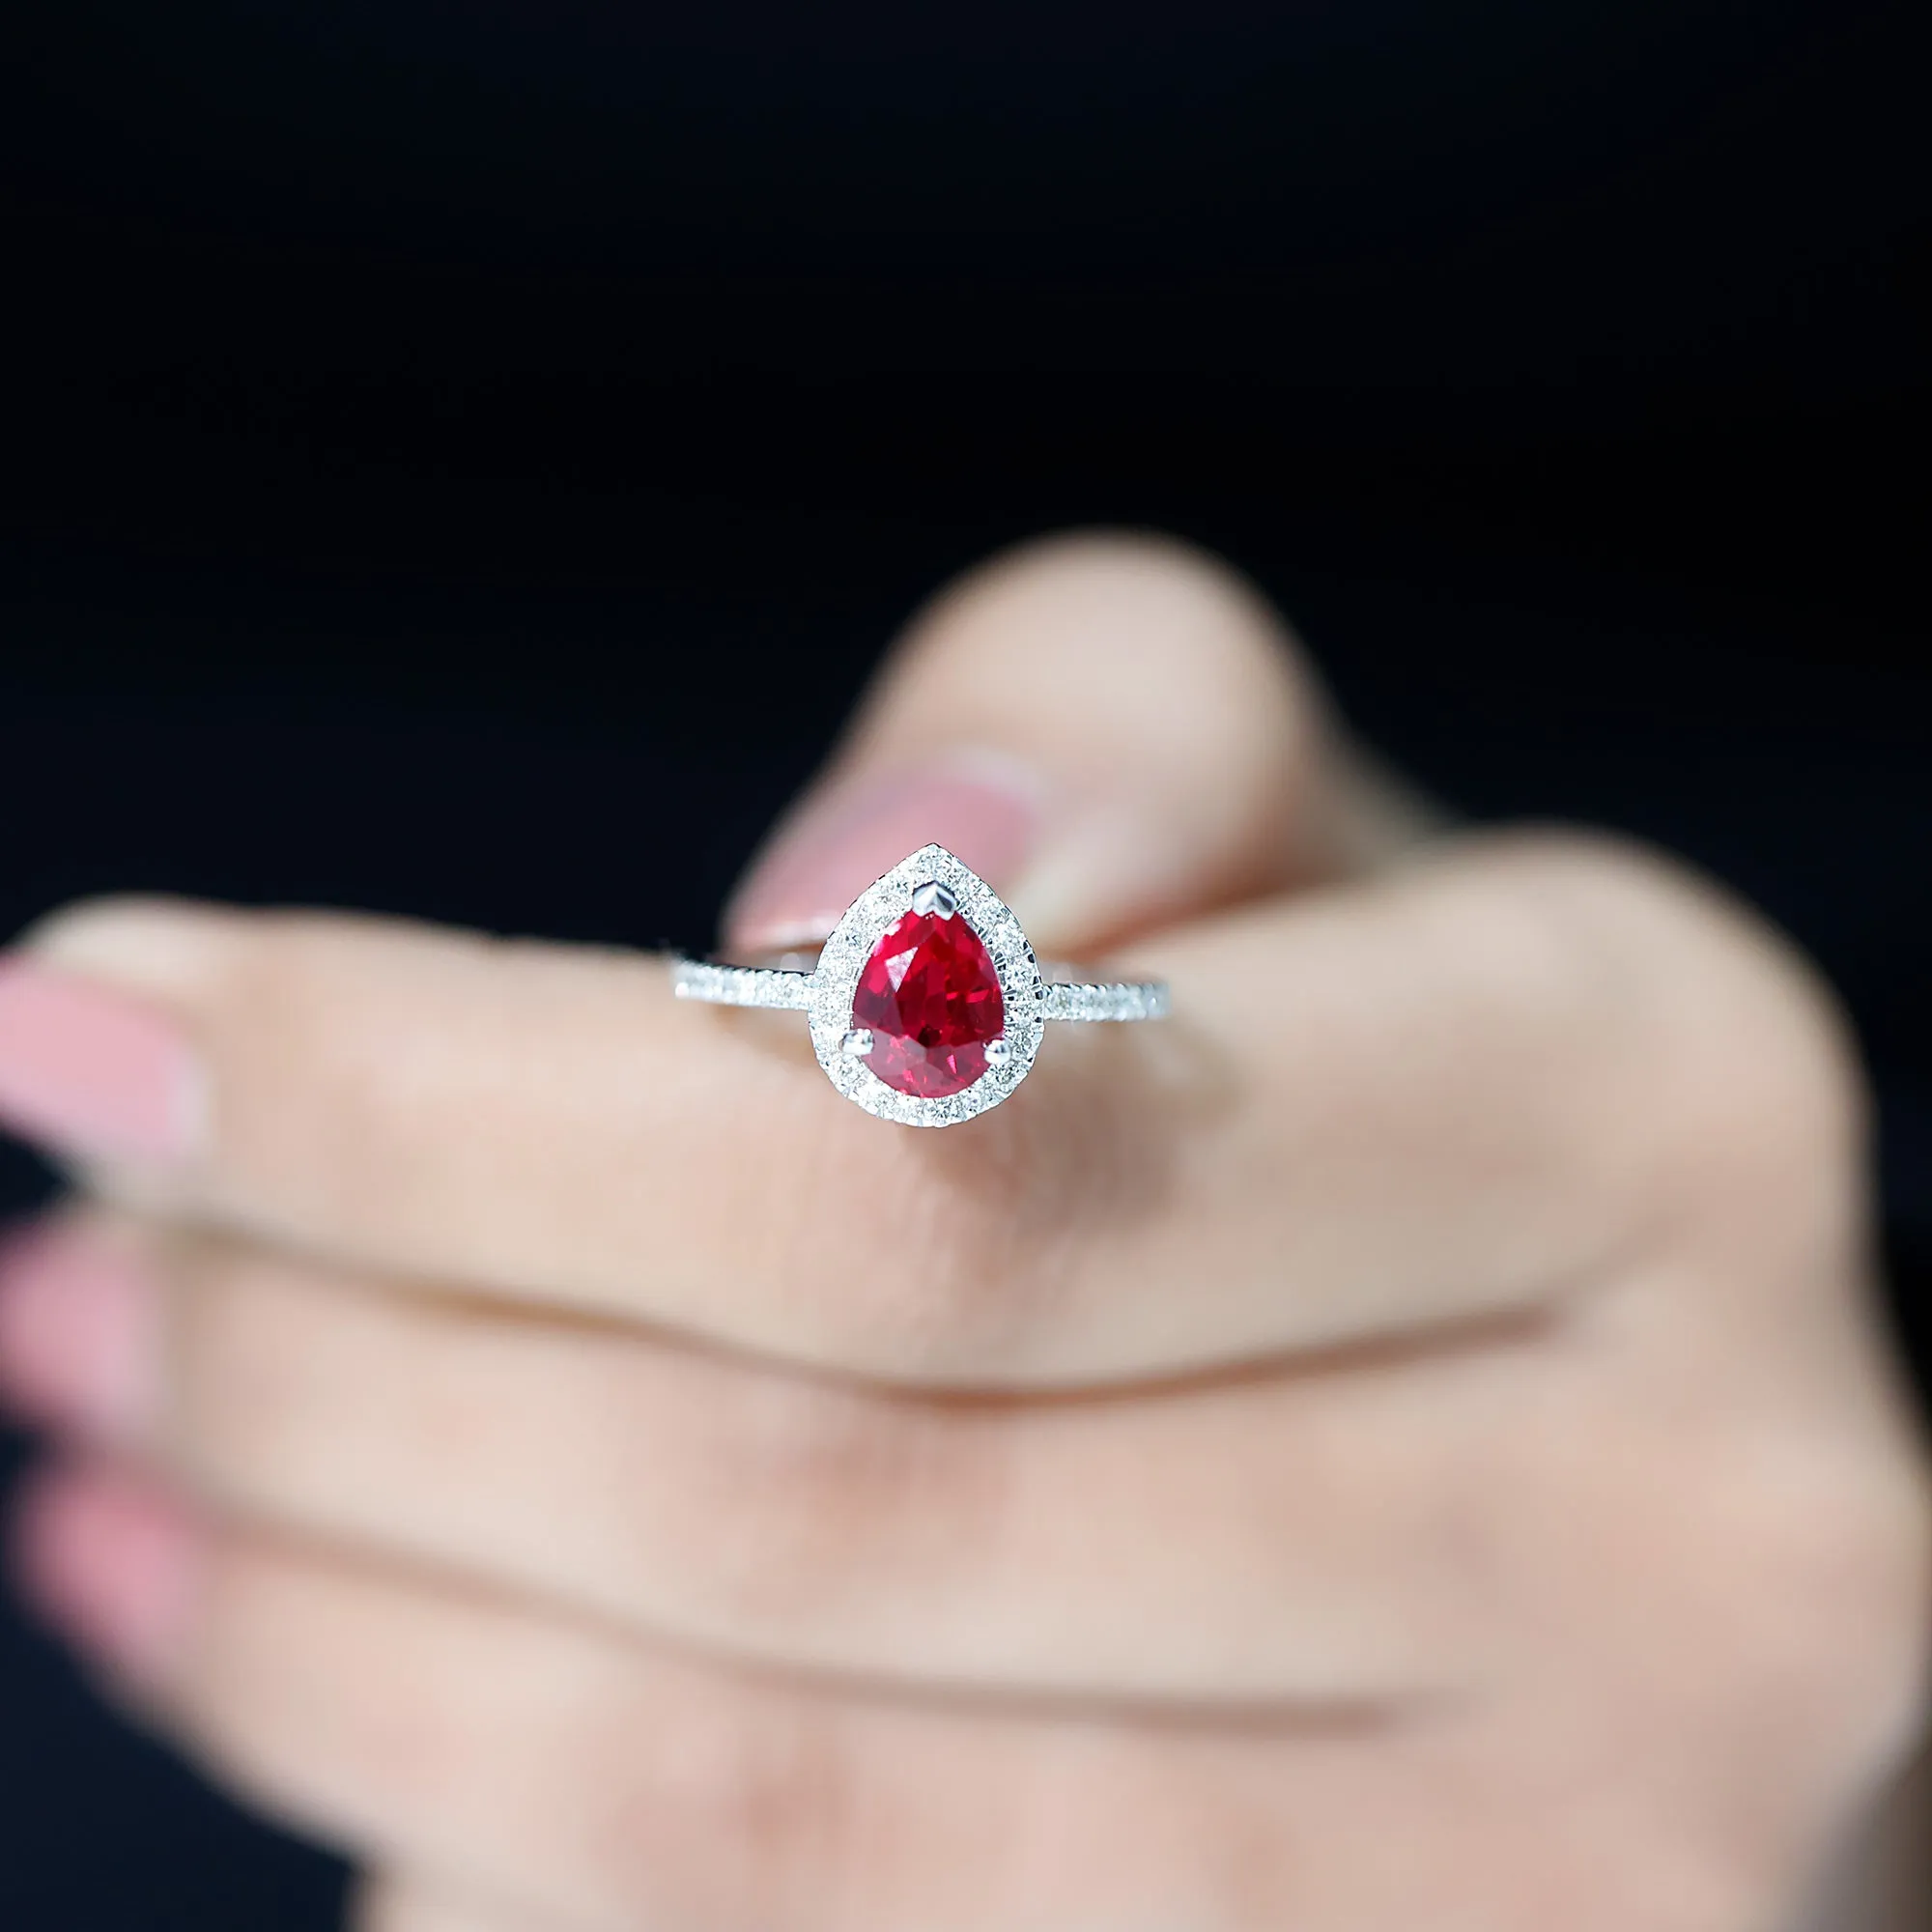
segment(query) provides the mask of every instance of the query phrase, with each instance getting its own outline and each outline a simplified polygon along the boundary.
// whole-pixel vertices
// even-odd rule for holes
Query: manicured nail
[[[81,1158],[145,1161],[180,1159],[191,1151],[202,1122],[203,1092],[196,1056],[176,1026],[156,1009],[92,981],[16,955],[0,960],[0,1125]]]
[[[167,1491],[135,1475],[103,1466],[67,1466],[31,1478],[15,1504],[12,1549],[16,1586],[27,1605],[88,1658],[142,1687],[168,1677],[185,1646],[195,1607],[204,1550],[203,1538],[189,1510]]]
[[[0,1402],[28,1422],[99,1437],[124,1439],[137,1434],[150,1415],[157,1391],[159,1297],[156,1285],[130,1242],[70,1222],[19,1232],[0,1247]]]
[[[866,779],[810,801],[779,832],[735,895],[725,919],[727,942],[734,950],[763,952],[823,941],[860,892],[920,846],[940,842],[999,891],[1022,869],[1032,853],[1041,823],[1042,786],[1004,757],[955,754],[941,768],[892,773]]]

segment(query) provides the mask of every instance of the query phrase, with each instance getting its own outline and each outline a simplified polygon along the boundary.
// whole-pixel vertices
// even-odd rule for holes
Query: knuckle
[[[1798,951],[1749,910],[1666,857],[1609,836],[1563,833],[1508,836],[1491,846],[1568,966],[1595,1028],[1605,1091],[1625,1098],[1623,1117],[1651,1150],[1651,1170],[1676,1174],[1706,1201],[1773,1200],[1813,1208],[1822,1193],[1846,1194],[1863,1131],[1866,1101],[1848,1029],[1829,989]]]
[[[709,1480],[699,1509],[709,1528],[704,1544],[715,1588],[732,1622],[796,1632],[802,1622],[847,1618],[875,1596],[882,1572],[925,1583],[955,1569],[969,1548],[982,1553],[997,1529],[999,1471],[974,1431],[961,1431],[944,1414],[913,1402],[829,1385],[770,1379],[731,1413],[729,1429],[714,1432],[706,1460]]]
[[[608,1810],[603,1843],[591,1855],[602,1870],[600,1886],[618,1910],[648,1923],[667,1911],[695,1915],[695,1922],[769,1925],[796,1921],[801,1900],[814,1900],[810,1916],[818,1922],[839,1922],[838,1903],[865,1865],[856,1854],[860,1794],[854,1753],[833,1720],[812,1702],[782,1694],[721,1706],[708,1696],[679,1710],[656,1701],[619,1713],[616,1733],[591,1740],[582,1763],[626,1766],[624,1797]],[[641,1766],[637,1738],[656,1740]]]
[[[1900,1760],[1919,1720],[1926,1681],[1932,1514],[1916,1458],[1905,1444],[1843,1417],[1806,1419],[1786,1409],[1745,1424],[1733,1404],[1711,1403],[1663,1426],[1655,1406],[1620,1417],[1552,1492],[1550,1501],[1586,1533],[1545,1537],[1549,1555],[1559,1548],[1570,1664],[1591,1686],[1594,1716],[1578,1735],[1636,1799],[1647,1871],[1673,1871],[1672,1889],[1706,1899],[1695,1923],[1754,1924],[1803,1878],[1795,1868],[1823,1829]],[[1682,1776],[1662,1808],[1629,1773],[1632,1751],[1681,1767]]]
[[[1690,1628],[1703,1635],[1698,1652],[1719,1674],[1722,1721],[1762,1766],[1821,1789],[1881,1768],[1906,1741],[1923,1692],[1932,1592],[1932,1503],[1916,1455],[1869,1430],[1794,1427],[1789,1421],[1776,1433],[1756,1432],[1680,1468],[1675,1531],[1682,1542]]]
[[[1808,1206],[1813,1194],[1805,1182],[1848,1183],[1861,1150],[1865,1109],[1862,1082],[1849,1036],[1829,992],[1800,957],[1764,928],[1738,921],[1713,939],[1698,959],[1686,958],[1672,1095],[1684,1145],[1714,1181],[1727,1177],[1756,1201],[1781,1197]]]
[[[1745,1571],[1755,1577],[1758,1599],[1782,1605],[1784,1627],[1779,1650],[1793,1657],[1799,1685],[1810,1684],[1848,1729],[1848,1743],[1867,1747],[1903,1721],[1917,1696],[1926,1640],[1928,1524],[1923,1480],[1908,1459],[1819,1444],[1788,1471],[1781,1467],[1764,1482],[1763,1520],[1749,1538]]]

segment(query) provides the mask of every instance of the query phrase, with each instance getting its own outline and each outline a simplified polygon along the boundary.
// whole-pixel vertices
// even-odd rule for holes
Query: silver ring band
[[[677,954],[671,962],[674,997],[716,1005],[781,1010],[810,1011],[819,985],[815,972],[798,969],[751,967],[699,960]],[[1170,994],[1166,981],[1076,982],[1049,980],[1039,1015],[1042,1019],[1074,1022],[1136,1022],[1169,1017]]]

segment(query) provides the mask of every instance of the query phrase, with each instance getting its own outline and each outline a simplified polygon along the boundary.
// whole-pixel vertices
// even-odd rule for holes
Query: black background
[[[78,893],[134,887],[361,905],[572,937],[697,940],[761,823],[805,775],[894,624],[943,577],[997,544],[1067,523],[1160,524],[1227,550],[1292,611],[1362,728],[1465,811],[1594,818],[1656,838],[1730,879],[1809,945],[1852,1005],[1880,1089],[1889,1272],[1908,1329],[1932,1270],[1932,735],[1921,589],[1928,411],[1927,69],[1914,7],[1834,4],[1353,4],[850,11],[355,1],[123,9],[80,1],[11,20],[0,47],[0,929]],[[99,1714],[48,1644],[0,1626],[0,1927],[323,1927],[335,1910],[335,1867],[245,1823]],[[25,1151],[0,1148],[0,1208],[26,1208],[48,1184]]]

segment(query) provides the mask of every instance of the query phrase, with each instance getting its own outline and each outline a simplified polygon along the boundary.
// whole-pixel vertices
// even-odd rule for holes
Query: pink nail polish
[[[734,950],[767,952],[824,940],[859,893],[918,847],[930,841],[944,844],[997,890],[1020,869],[1033,849],[1041,817],[1037,788],[1025,774],[991,756],[982,761],[955,760],[947,768],[888,774],[814,801],[778,835],[736,894],[724,919],[728,943]]]
[[[197,1060],[178,1028],[156,1009],[92,981],[50,970],[28,958],[0,958],[0,1124],[83,1158],[171,1160],[189,1153],[199,1127],[202,1092]]]
[[[156,1382],[159,1303],[156,1285],[133,1248],[96,1230],[59,1223],[21,1232],[0,1247],[0,1401],[29,1422],[99,1437],[126,1439],[138,1432],[151,1411]]]
[[[30,1607],[90,1658],[141,1686],[164,1680],[180,1656],[191,1626],[203,1552],[202,1536],[188,1509],[161,1487],[127,1472],[102,1466],[69,1466],[32,1479],[16,1501],[12,1539],[15,1585]]]

